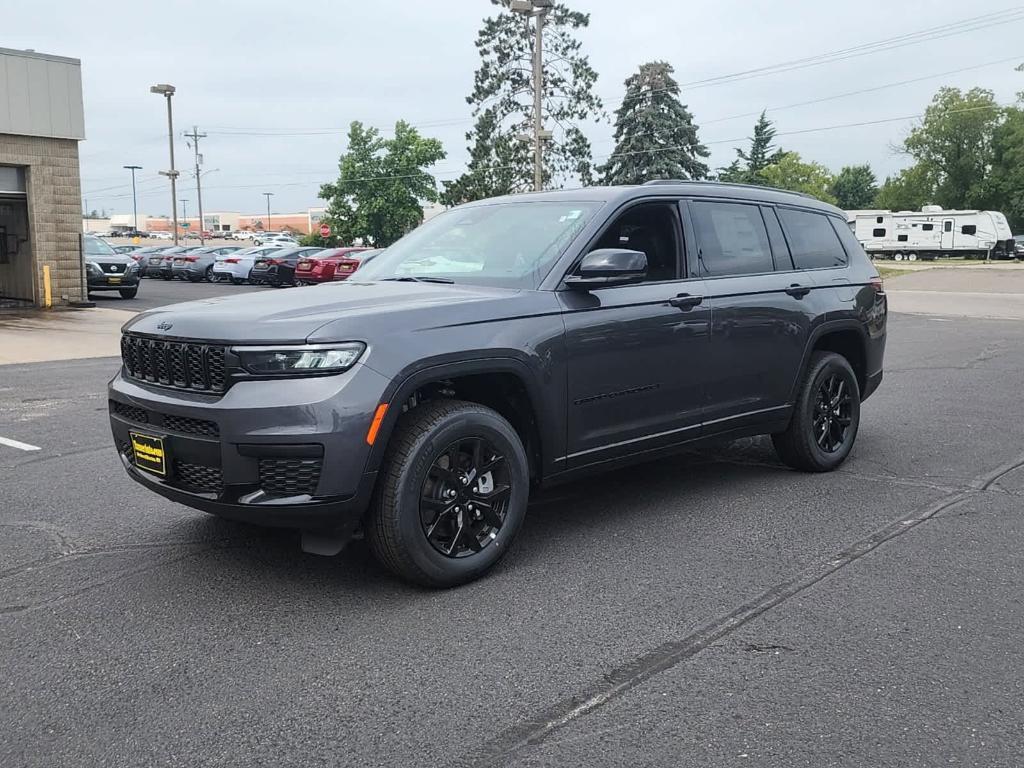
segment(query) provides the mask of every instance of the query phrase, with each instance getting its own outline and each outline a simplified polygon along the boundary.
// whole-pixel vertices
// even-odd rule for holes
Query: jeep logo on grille
[[[173,326],[172,322],[165,321],[161,321],[156,327],[160,330],[170,330]]]

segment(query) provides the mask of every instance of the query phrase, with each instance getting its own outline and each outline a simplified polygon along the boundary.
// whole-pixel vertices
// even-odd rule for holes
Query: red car
[[[346,247],[323,250],[299,260],[295,270],[295,279],[298,284],[309,284],[327,282],[346,279],[357,270],[361,262],[359,254],[370,249],[362,247]]]

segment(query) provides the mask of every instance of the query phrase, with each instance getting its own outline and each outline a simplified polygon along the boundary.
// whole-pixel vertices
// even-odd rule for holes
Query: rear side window
[[[788,240],[794,263],[797,269],[812,269],[845,266],[847,260],[846,253],[835,230],[826,215],[804,211],[780,208],[778,213]]]
[[[774,268],[767,231],[758,206],[734,203],[694,202],[689,205],[697,242],[702,274],[710,276],[753,274],[772,272]]]

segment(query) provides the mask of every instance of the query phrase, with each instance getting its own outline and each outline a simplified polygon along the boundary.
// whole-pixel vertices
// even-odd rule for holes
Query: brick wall
[[[0,164],[27,166],[27,179],[30,248],[34,256],[33,267],[34,294],[38,303],[43,303],[43,265],[50,265],[53,301],[55,305],[81,299],[82,282],[79,239],[82,229],[81,199],[78,142],[74,140],[0,134]]]

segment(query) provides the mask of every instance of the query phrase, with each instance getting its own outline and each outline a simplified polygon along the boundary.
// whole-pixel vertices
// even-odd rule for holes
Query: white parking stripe
[[[6,438],[0,437],[0,445],[4,445],[24,451],[38,451],[42,449],[40,447]]]

